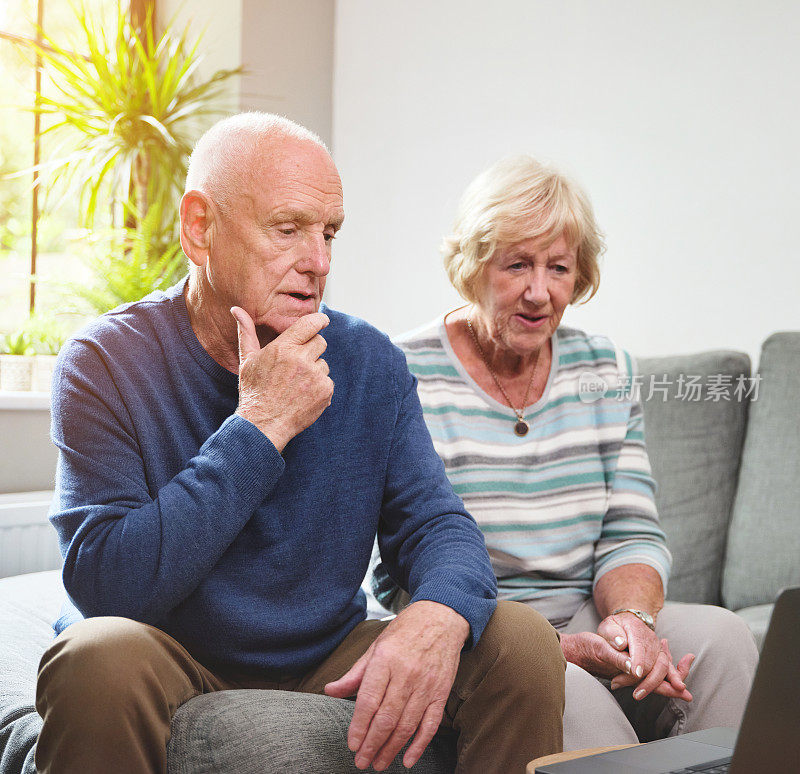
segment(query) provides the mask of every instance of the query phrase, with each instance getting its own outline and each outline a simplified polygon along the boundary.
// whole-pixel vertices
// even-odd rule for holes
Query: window
[[[70,313],[64,301],[67,283],[80,281],[90,273],[81,254],[85,248],[77,238],[78,211],[75,197],[65,197],[65,184],[57,184],[49,191],[42,187],[35,192],[32,187],[33,173],[18,174],[33,167],[37,160],[44,162],[65,152],[56,138],[41,134],[47,127],[47,116],[37,122],[33,110],[39,77],[44,95],[54,92],[45,72],[37,69],[37,58],[27,42],[37,38],[37,18],[46,35],[59,45],[75,50],[80,40],[80,27],[71,0],[5,0],[0,6],[0,74],[4,93],[0,101],[0,278],[0,332],[18,329],[31,311],[53,313],[65,320],[71,329],[83,318]],[[115,0],[83,0],[83,5],[93,18],[112,31],[119,6]]]

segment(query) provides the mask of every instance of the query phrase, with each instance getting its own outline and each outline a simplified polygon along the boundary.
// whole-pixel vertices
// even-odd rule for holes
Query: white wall
[[[334,88],[334,154],[343,176],[347,222],[337,241],[329,300],[333,305],[364,317],[393,334],[424,322],[458,301],[442,271],[437,245],[450,225],[461,190],[478,171],[505,153],[530,152],[571,172],[589,191],[608,242],[600,293],[585,307],[568,310],[565,322],[610,335],[637,354],[662,354],[725,347],[747,350],[756,359],[762,338],[775,329],[800,328],[796,289],[800,284],[800,247],[795,237],[800,189],[798,137],[800,65],[800,4],[777,0],[663,0],[642,3],[638,0],[495,0],[382,1],[338,0]]]
[[[283,114],[318,133],[327,144],[331,142],[332,91],[335,5],[334,0],[242,0],[242,62],[248,72],[241,81],[241,108],[263,110]]]
[[[221,5],[213,0],[156,0],[158,26],[161,30],[169,21],[174,21],[176,33],[183,30],[189,24],[189,38],[192,43],[200,37],[203,60],[197,70],[197,77],[201,80],[209,79],[217,70],[238,68],[242,61],[242,9],[240,0]],[[241,84],[239,78],[227,80],[224,94],[218,103],[221,110],[232,113],[239,108]]]
[[[180,29],[189,21],[193,40],[202,33],[204,60],[199,69],[200,77],[208,78],[217,70],[243,66],[245,72],[241,77],[228,82],[220,107],[229,113],[241,110],[263,110],[283,114],[319,133],[325,142],[331,143],[332,88],[335,0],[236,0],[222,5],[211,0],[158,0],[158,17],[161,25],[175,16]]]

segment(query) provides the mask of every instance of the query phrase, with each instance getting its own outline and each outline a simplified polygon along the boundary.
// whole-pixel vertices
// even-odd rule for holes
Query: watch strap
[[[629,608],[620,608],[612,612],[611,615],[616,615],[622,613],[630,613],[634,615],[653,631],[655,631],[655,617],[645,611]]]

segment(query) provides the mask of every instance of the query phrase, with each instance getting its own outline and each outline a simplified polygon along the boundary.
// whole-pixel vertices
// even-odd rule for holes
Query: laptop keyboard
[[[727,774],[731,761],[731,757],[727,757],[715,761],[674,770],[667,774]]]

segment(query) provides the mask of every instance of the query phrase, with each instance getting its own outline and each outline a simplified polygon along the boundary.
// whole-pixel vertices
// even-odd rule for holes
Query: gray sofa
[[[722,604],[744,617],[760,642],[775,598],[781,587],[800,584],[800,418],[795,396],[800,394],[800,332],[774,334],[764,343],[761,356],[757,399],[735,397],[736,381],[751,379],[749,358],[741,352],[724,351],[640,360],[648,448],[659,488],[657,499],[662,521],[675,559],[668,597],[674,600]],[[353,703],[324,697],[264,691],[235,691],[198,697],[182,705],[173,721],[168,768],[176,774],[199,774],[203,772],[336,774],[357,771],[344,741]],[[0,774],[34,774],[33,750],[41,722],[33,707],[38,659],[52,637],[50,623],[56,616],[62,593],[56,571],[0,579]],[[426,774],[443,774],[454,771],[453,737],[439,736],[414,770]],[[690,384],[702,386],[698,399],[690,395]],[[398,758],[388,771],[404,772]],[[720,394],[725,384],[729,386],[727,399]]]
[[[748,385],[757,384],[757,393],[739,401],[734,394],[738,379],[750,380],[749,356],[739,352],[721,351],[685,356],[639,360],[639,370],[646,378],[670,384],[666,401],[657,393],[644,402],[646,440],[658,488],[656,503],[674,560],[667,597],[672,600],[723,605],[745,619],[761,646],[775,599],[782,588],[800,584],[800,410],[796,399],[800,391],[800,331],[773,334],[763,343],[758,370]],[[688,375],[698,376],[705,387],[699,401],[678,398]],[[715,399],[714,383],[728,383],[730,399]]]

